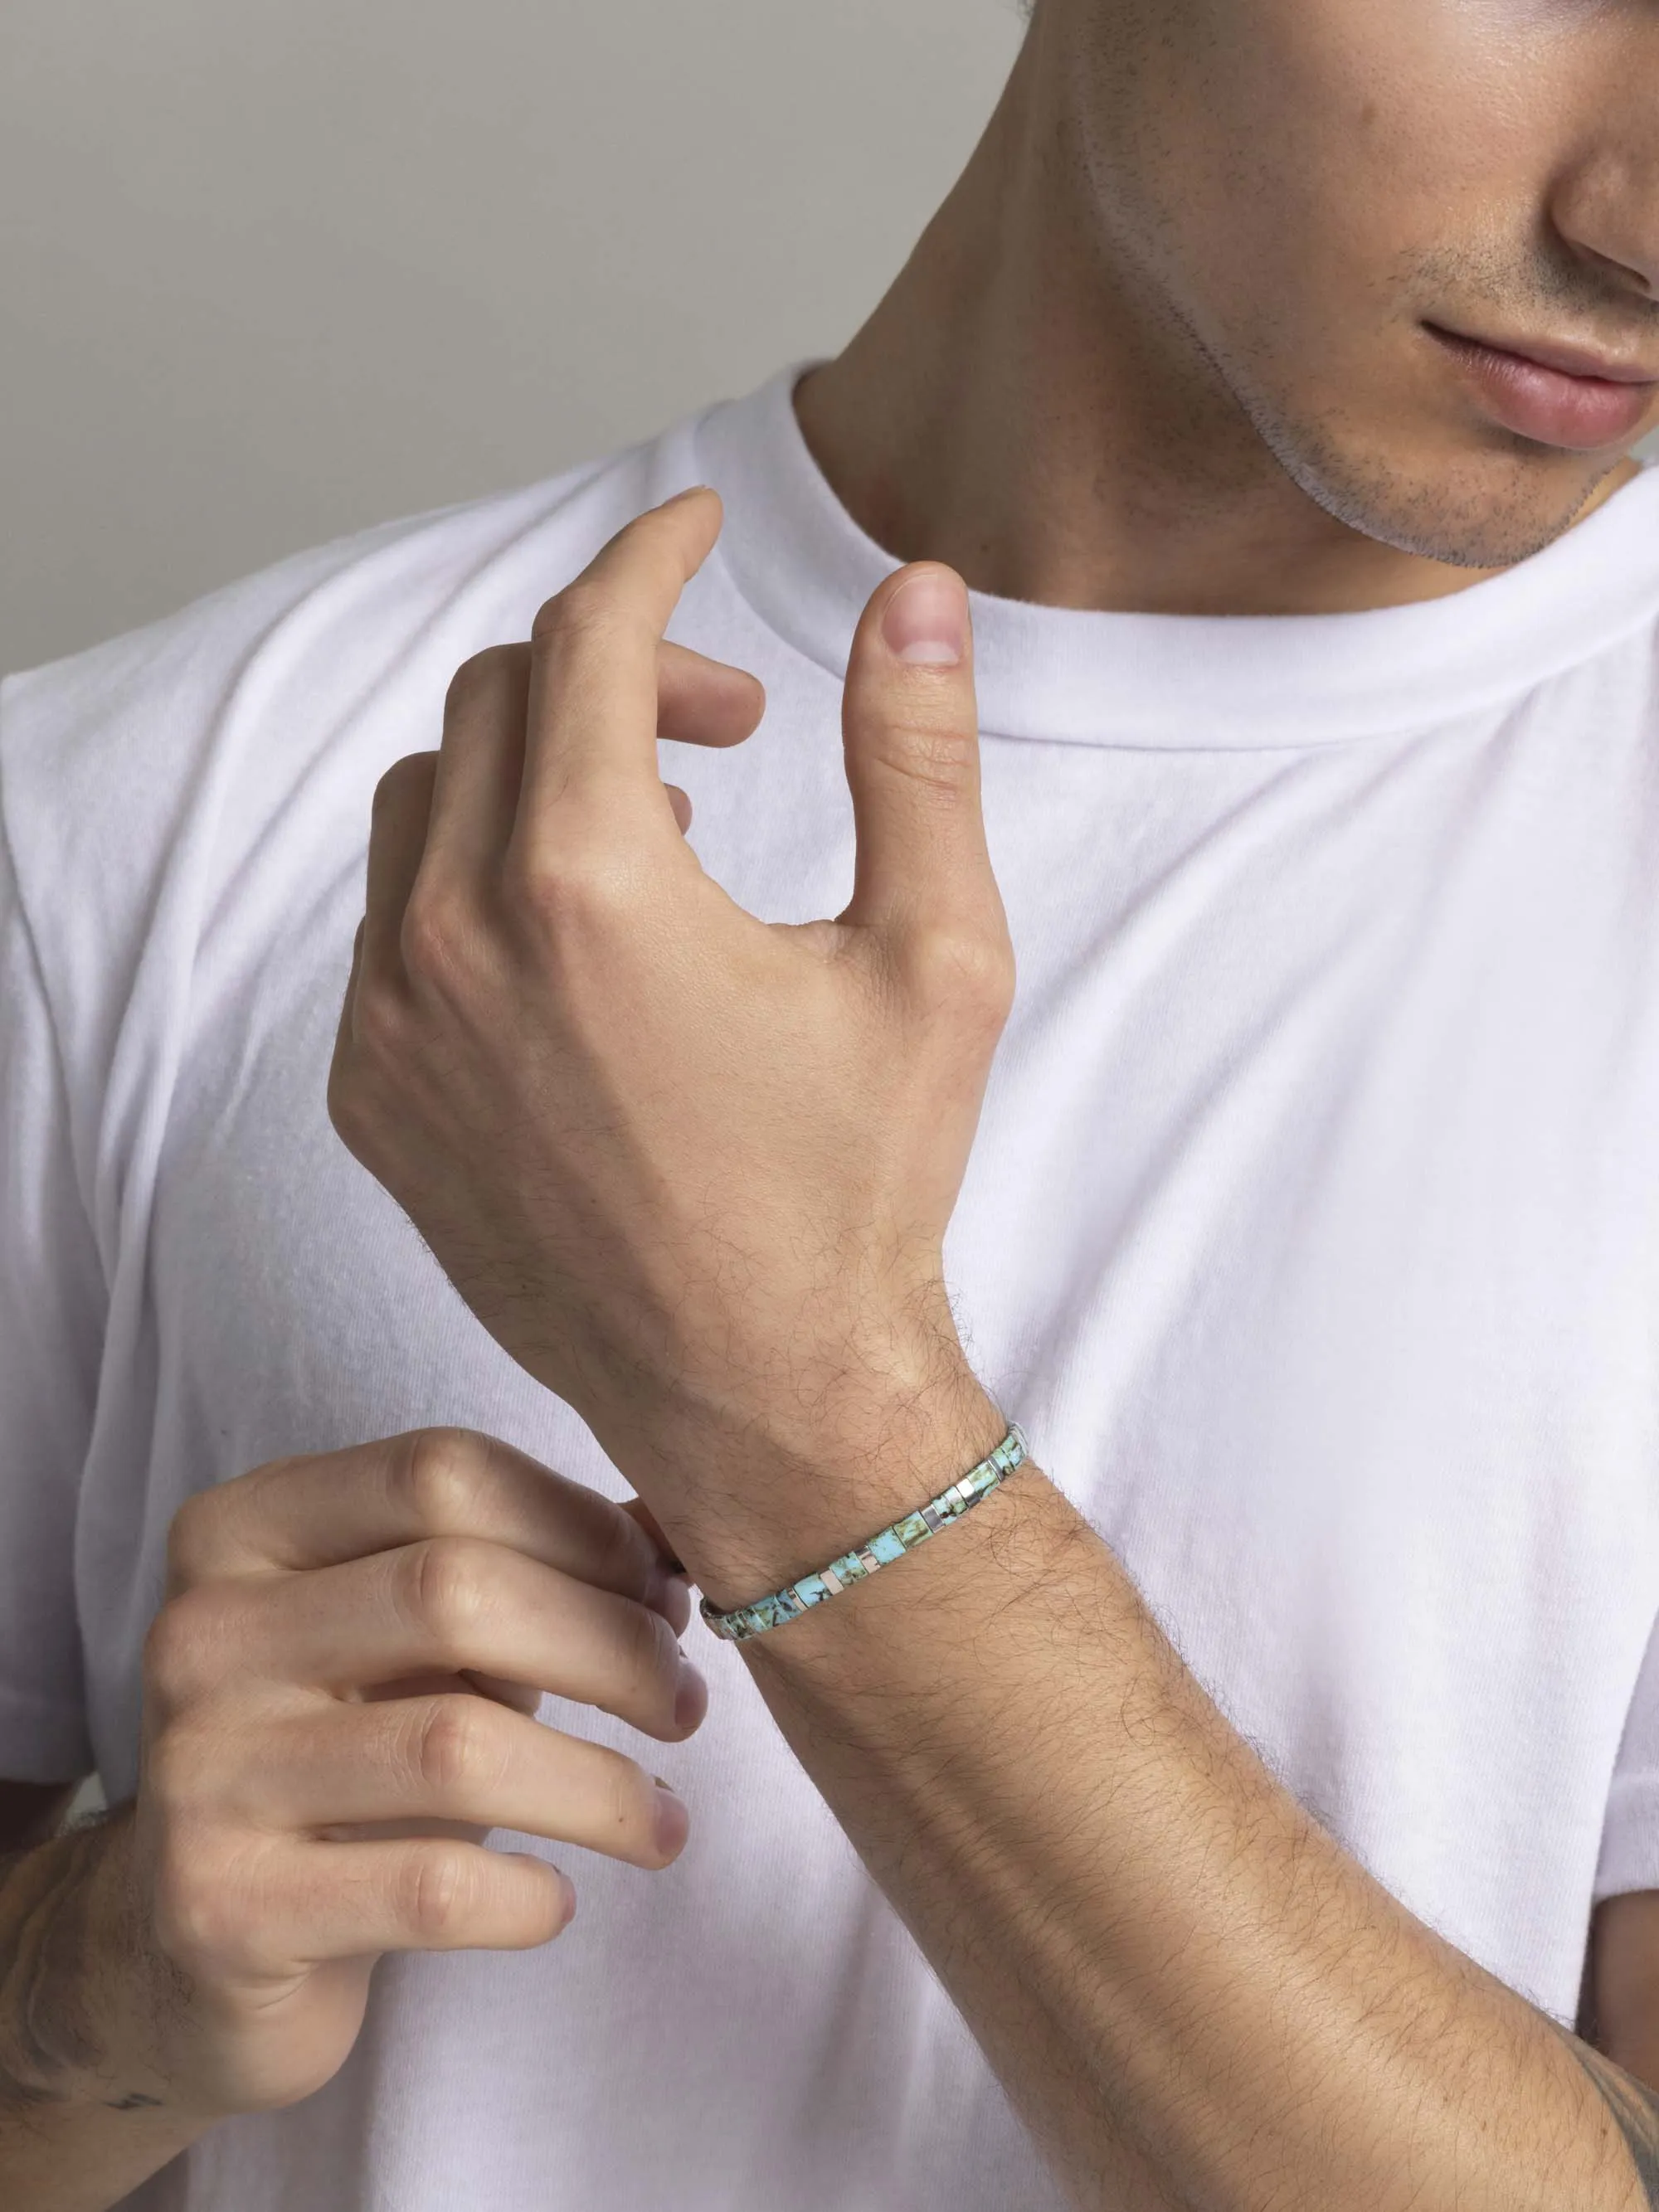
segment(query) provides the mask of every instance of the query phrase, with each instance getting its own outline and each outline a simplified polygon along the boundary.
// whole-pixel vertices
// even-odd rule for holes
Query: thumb
[[[854,814],[856,854],[854,895],[840,920],[902,939],[926,927],[953,933],[1003,927],[986,845],[981,804],[977,719],[968,596],[959,575],[939,563],[918,563],[889,576],[872,597],[854,635],[842,704],[845,763]]]

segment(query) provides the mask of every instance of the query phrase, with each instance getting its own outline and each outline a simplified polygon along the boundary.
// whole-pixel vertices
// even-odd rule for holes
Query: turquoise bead
[[[985,1459],[920,1509],[890,1525],[823,1569],[807,1575],[784,1589],[721,1614],[702,1599],[700,1610],[710,1630],[730,1641],[748,1640],[836,1595],[840,1589],[862,1579],[896,1560],[969,1510],[1024,1462],[1029,1453],[1023,1431],[1012,1423],[1003,1441]]]

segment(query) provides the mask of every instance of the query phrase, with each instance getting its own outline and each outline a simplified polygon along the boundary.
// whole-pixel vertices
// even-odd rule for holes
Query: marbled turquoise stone
[[[1007,1437],[986,1459],[919,1510],[900,1519],[853,1551],[786,1589],[720,1615],[702,1599],[701,1613],[715,1633],[733,1641],[747,1640],[796,1616],[836,1593],[823,1577],[829,1571],[844,1586],[860,1580],[898,1559],[975,1504],[1025,1459],[1028,1447],[1018,1426],[1011,1425]]]

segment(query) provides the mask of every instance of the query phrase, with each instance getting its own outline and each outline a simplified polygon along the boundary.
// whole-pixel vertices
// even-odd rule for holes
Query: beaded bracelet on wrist
[[[716,1612],[704,1597],[699,1610],[714,1633],[732,1641],[745,1641],[782,1624],[895,1561],[971,1509],[1015,1470],[1029,1455],[1025,1437],[1018,1425],[1011,1424],[1002,1442],[988,1456],[921,1509],[895,1522],[829,1565],[766,1597],[723,1613]]]

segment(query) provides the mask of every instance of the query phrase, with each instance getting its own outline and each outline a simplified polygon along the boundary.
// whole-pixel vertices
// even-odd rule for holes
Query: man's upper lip
[[[1570,375],[1622,384],[1659,384],[1659,362],[1650,366],[1636,366],[1581,346],[1546,339],[1498,340],[1430,324],[1429,328],[1443,337],[1516,357]]]

